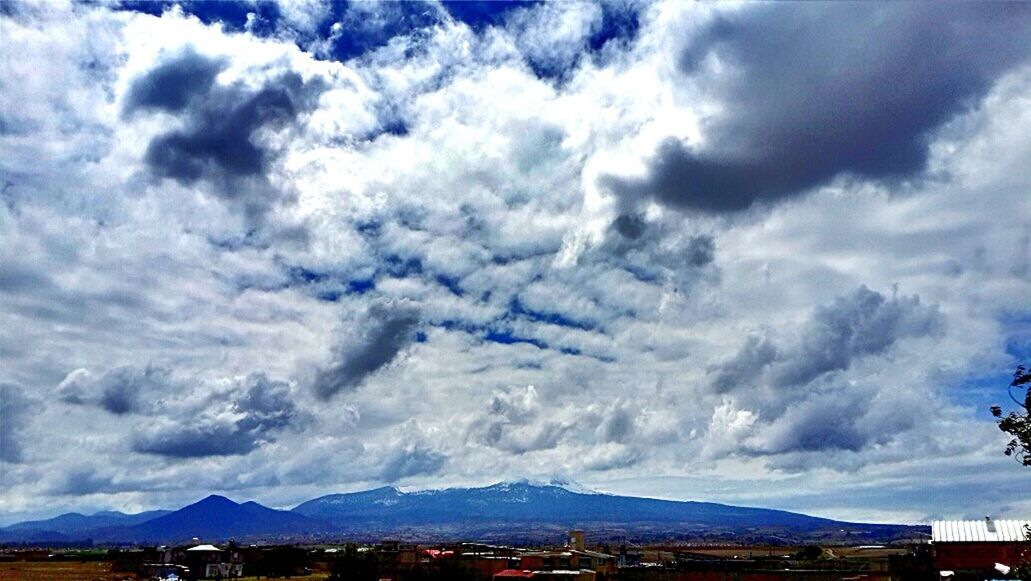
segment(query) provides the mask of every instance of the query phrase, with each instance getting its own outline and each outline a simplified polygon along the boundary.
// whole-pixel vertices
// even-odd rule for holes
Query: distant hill
[[[208,542],[233,539],[299,540],[303,538],[354,538],[373,539],[391,536],[414,540],[443,539],[489,539],[507,542],[548,542],[560,539],[564,529],[576,527],[591,530],[596,538],[668,539],[673,538],[722,538],[748,542],[790,542],[825,539],[884,540],[912,535],[922,527],[847,523],[785,511],[701,502],[684,502],[611,495],[573,490],[561,485],[514,482],[485,487],[403,492],[391,486],[355,493],[326,495],[303,503],[289,511],[271,509],[254,502],[237,503],[225,497],[211,496],[173,512],[157,511],[135,515],[100,513],[89,516],[73,513],[43,521],[20,523],[0,529],[0,543],[62,543],[91,540],[97,543],[137,544],[186,542],[195,537]]]
[[[88,515],[73,512],[60,515],[51,519],[23,522],[4,527],[4,531],[32,530],[47,531],[69,535],[104,527],[121,526],[133,526],[173,512],[166,510],[155,510],[133,514],[128,514],[116,511],[103,511]]]
[[[161,542],[187,541],[195,537],[206,540],[220,540],[261,536],[278,537],[297,537],[313,534],[329,532],[329,526],[325,523],[294,512],[272,509],[254,502],[237,503],[225,497],[212,495],[196,503],[137,525],[106,528],[94,531],[95,539],[106,541],[142,542],[150,541]]]

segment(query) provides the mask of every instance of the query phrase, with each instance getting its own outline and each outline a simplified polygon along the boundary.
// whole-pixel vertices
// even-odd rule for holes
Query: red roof
[[[494,575],[494,578],[532,578],[535,576],[533,571],[525,570],[507,569],[499,572]]]
[[[426,549],[422,553],[434,559],[445,557],[451,557],[454,555],[454,551],[450,550]]]

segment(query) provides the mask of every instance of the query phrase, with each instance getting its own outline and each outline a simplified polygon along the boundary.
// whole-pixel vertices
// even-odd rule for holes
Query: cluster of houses
[[[394,541],[386,542],[364,549],[371,553],[377,564],[380,579],[392,581],[403,581],[423,575],[428,571],[461,571],[463,576],[483,580],[499,580],[522,578],[574,581],[605,581],[617,578],[620,564],[641,558],[639,554],[622,547],[619,556],[587,549],[583,531],[571,531],[569,541],[564,547],[555,549],[526,549],[480,543],[460,543],[433,548],[426,548]]]
[[[244,546],[234,543],[217,546],[197,541],[188,545],[112,551],[113,569],[149,579],[208,579],[229,580],[245,576],[284,577],[306,575],[314,568],[333,571],[335,567],[362,566],[364,573],[352,577],[344,568],[342,578],[371,578],[380,581],[404,581],[434,579],[492,581],[523,579],[577,581],[841,581],[980,581],[1017,579],[1031,571],[1031,521],[985,519],[981,520],[933,521],[930,542],[896,546],[850,547],[851,557],[840,557],[843,547],[811,547],[794,555],[753,556],[750,548],[746,555],[717,555],[683,547],[651,547],[646,550],[628,545],[588,549],[583,531],[571,531],[566,545],[557,548],[533,549],[477,543],[457,543],[427,547],[392,540],[361,547]]]
[[[161,546],[121,551],[114,554],[113,570],[132,574],[146,579],[181,580],[213,579],[226,580],[249,576],[294,576],[310,573],[308,551],[302,548],[289,546],[242,546],[232,542],[221,547],[205,543],[194,543],[182,546]]]

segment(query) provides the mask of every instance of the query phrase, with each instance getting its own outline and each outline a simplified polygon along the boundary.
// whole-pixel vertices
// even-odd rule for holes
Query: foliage
[[[1016,578],[1022,581],[1031,581],[1031,524],[1025,527],[1025,543],[1020,555],[1021,559],[1021,563],[1012,572]]]
[[[1021,408],[1004,415],[1001,406],[993,406],[990,411],[998,420],[999,429],[1013,436],[1012,440],[1008,444],[1004,453],[1008,456],[1012,456],[1024,466],[1031,466],[1031,371],[1024,365],[1019,365],[1014,372],[1014,378],[1009,387],[1009,393],[1012,400]],[[1024,391],[1023,403],[1014,395],[1014,391],[1020,392]]]
[[[796,553],[795,558],[801,560],[816,560],[822,557],[823,553],[823,549],[819,546],[813,545],[807,545]]]
[[[379,570],[377,558],[371,551],[365,552],[360,552],[357,546],[349,543],[345,546],[343,554],[333,560],[330,567],[331,573],[327,581],[377,581],[379,577]]]

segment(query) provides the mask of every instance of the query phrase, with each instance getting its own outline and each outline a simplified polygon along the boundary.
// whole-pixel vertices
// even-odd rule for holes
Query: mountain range
[[[210,542],[234,539],[289,541],[308,539],[378,539],[392,536],[415,540],[477,539],[518,543],[556,540],[568,528],[586,528],[596,537],[651,539],[688,538],[730,538],[763,542],[848,536],[857,539],[882,541],[911,535],[921,527],[849,523],[778,510],[732,506],[718,503],[662,500],[577,491],[561,485],[514,482],[482,487],[404,492],[392,486],[354,493],[327,495],[307,501],[290,510],[277,510],[252,502],[238,503],[216,494],[175,511],[153,511],[136,514],[101,512],[89,516],[71,512],[48,520],[17,523],[0,529],[0,543],[43,544],[53,543],[140,544],[164,542],[185,542],[195,538]]]

